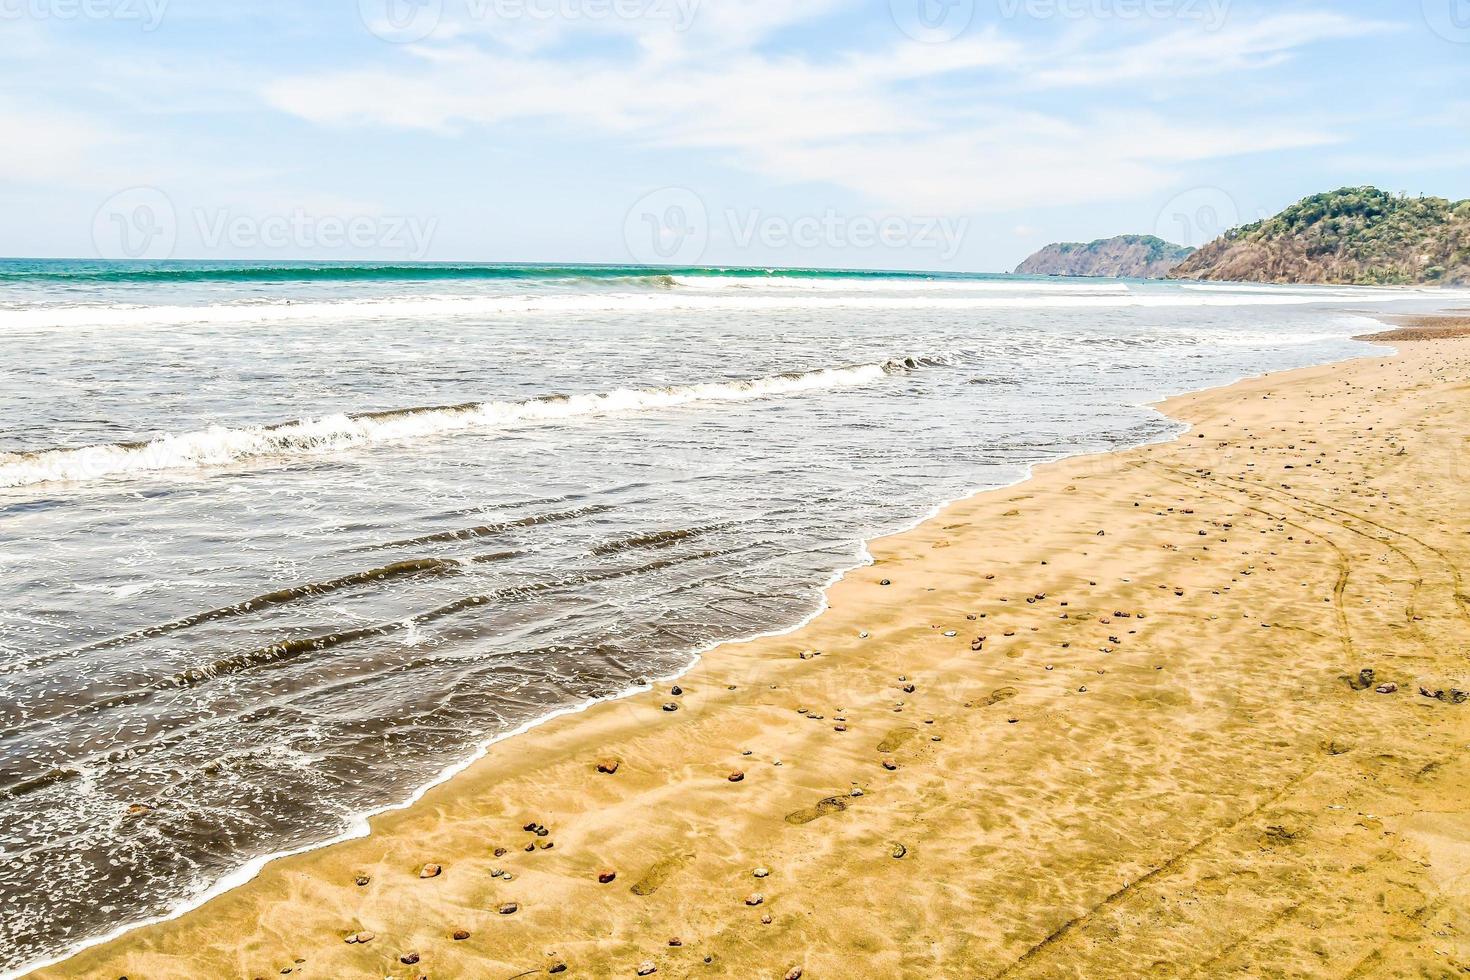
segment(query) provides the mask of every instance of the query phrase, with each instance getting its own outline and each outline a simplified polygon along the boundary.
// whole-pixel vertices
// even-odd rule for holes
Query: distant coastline
[[[1088,243],[1072,242],[1051,244],[1024,260],[1016,270],[1017,275],[1151,279],[1162,279],[1194,253],[1194,249],[1167,242],[1154,236],[1123,235]]]
[[[1071,242],[1051,244],[1024,260],[1015,272],[1022,275],[1175,279],[1220,282],[1253,282],[1283,285],[1402,286],[1462,286],[1470,284],[1470,200],[1457,202],[1437,197],[1392,194],[1370,187],[1349,187],[1303,199],[1273,217],[1233,229],[1198,250],[1170,244],[1153,236],[1127,235],[1085,243]]]

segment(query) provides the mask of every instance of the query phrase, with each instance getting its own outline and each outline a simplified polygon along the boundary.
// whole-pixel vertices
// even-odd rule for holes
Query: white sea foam
[[[715,290],[799,290],[825,292],[951,292],[1006,293],[1025,292],[1049,294],[1127,294],[1130,288],[1124,283],[1101,280],[1092,283],[1024,280],[954,280],[910,278],[812,278],[788,276],[754,277],[701,275],[671,277],[676,285],[692,289]]]
[[[1385,291],[1380,287],[1370,287],[1339,285],[1304,285],[1292,286],[1264,283],[1207,282],[1203,283],[1181,283],[1180,288],[1189,291],[1258,294],[1310,294],[1329,298],[1335,296],[1356,298],[1365,295],[1381,294]]]
[[[120,475],[233,464],[252,459],[329,453],[387,443],[409,443],[452,433],[558,421],[610,413],[673,408],[694,403],[743,401],[863,385],[879,380],[895,368],[882,364],[868,364],[753,379],[553,397],[514,402],[500,401],[449,407],[422,408],[368,415],[341,414],[273,426],[221,427],[161,437],[145,443],[113,444],[0,455],[0,488],[59,482],[86,482]]]
[[[843,291],[807,293],[800,291],[692,289],[688,291],[397,297],[385,299],[286,303],[238,303],[191,306],[148,306],[100,305],[31,307],[0,310],[0,331],[98,327],[258,324],[330,320],[435,319],[588,314],[624,315],[716,311],[745,312],[822,310],[969,311],[1059,308],[1070,309],[1179,308],[1307,305],[1349,299],[1358,304],[1398,302],[1413,295],[1405,291],[1275,290],[1246,291],[1203,289],[1143,291],[1108,289],[1095,292],[1059,289],[1049,284],[1033,284],[1026,292],[971,295],[934,295],[934,284],[926,284],[922,294],[901,296],[867,292],[844,283]]]

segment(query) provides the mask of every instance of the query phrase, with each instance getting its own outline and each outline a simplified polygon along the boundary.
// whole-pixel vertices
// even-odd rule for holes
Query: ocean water
[[[493,739],[550,715],[673,676],[715,642],[789,628],[814,612],[831,577],[866,560],[865,540],[912,525],[949,499],[1023,479],[1032,463],[1172,437],[1181,427],[1145,406],[1166,395],[1372,351],[1350,337],[1374,328],[1373,314],[1443,307],[1446,293],[798,271],[576,267],[34,262],[0,261],[0,974],[62,953],[121,926],[172,912],[264,856],[324,842],[360,828],[363,814],[402,802]]]

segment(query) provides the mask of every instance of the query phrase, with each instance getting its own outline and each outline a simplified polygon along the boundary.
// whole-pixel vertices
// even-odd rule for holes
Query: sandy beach
[[[875,562],[832,587],[829,610],[795,634],[717,648],[677,684],[561,718],[493,747],[485,758],[408,809],[376,818],[371,836],[277,861],[247,884],[178,919],[137,930],[33,977],[636,977],[911,977],[1462,976],[1470,972],[1470,752],[1470,524],[1470,339],[1400,344],[1400,353],[1272,376],[1169,401],[1161,410],[1194,426],[1177,442],[1042,466],[1026,484],[959,502],[921,528],[873,544]]]
[[[1410,341],[1425,341],[1461,338],[1470,336],[1470,317],[1457,313],[1387,318],[1398,325],[1395,329],[1375,334],[1372,339],[1389,342]]]

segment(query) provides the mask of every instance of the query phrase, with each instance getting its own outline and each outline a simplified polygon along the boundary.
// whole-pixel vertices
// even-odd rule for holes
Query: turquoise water
[[[947,499],[1021,479],[1034,462],[1168,437],[1179,428],[1145,406],[1164,395],[1364,352],[1352,336],[1374,326],[1362,313],[1442,305],[1446,294],[898,274],[558,266],[31,262],[0,261],[0,942],[0,972],[61,952],[120,925],[177,909],[261,856],[329,840],[359,825],[363,814],[403,800],[491,738],[560,711],[674,675],[716,641],[787,628],[814,611],[831,576],[864,560],[866,539],[913,524]]]
[[[558,265],[491,263],[408,263],[187,261],[183,260],[126,262],[78,260],[34,260],[0,259],[0,283],[50,283],[245,282],[380,281],[425,282],[446,280],[541,281],[652,279],[669,276],[732,276],[750,279],[782,278],[933,281],[995,278],[982,275],[854,270],[676,267],[580,264]]]

